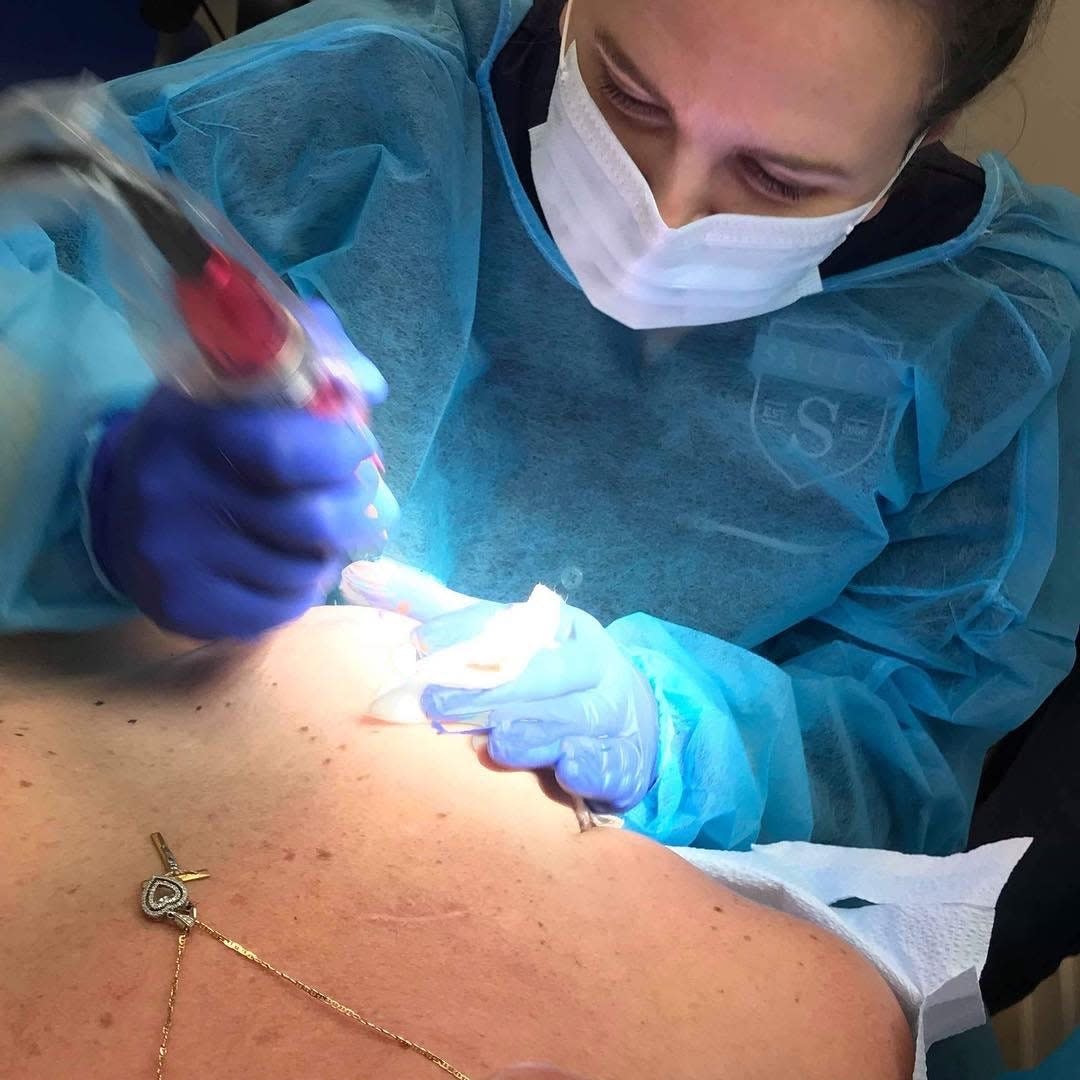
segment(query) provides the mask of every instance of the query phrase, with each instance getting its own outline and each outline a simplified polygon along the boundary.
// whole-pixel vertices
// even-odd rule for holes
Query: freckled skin
[[[558,1060],[571,1072],[588,1078],[658,1076],[689,1080],[708,1075],[722,1048],[726,1068],[742,1080],[774,1080],[795,1059],[800,1080],[903,1080],[861,1065],[877,1061],[863,1033],[887,1027],[864,1006],[888,991],[823,930],[809,943],[806,925],[737,898],[660,846],[620,829],[580,833],[572,811],[548,798],[534,775],[482,769],[468,743],[437,738],[424,730],[384,728],[366,743],[355,719],[366,704],[362,657],[372,635],[341,636],[354,612],[329,609],[273,636],[257,663],[227,674],[234,704],[226,724],[213,704],[205,721],[192,710],[200,697],[221,703],[220,686],[177,685],[166,664],[130,689],[109,683],[111,720],[72,724],[93,694],[84,683],[46,717],[39,700],[32,734],[5,750],[8,786],[0,790],[0,822],[9,800],[24,833],[0,874],[0,970],[18,970],[29,1010],[15,1049],[18,1080],[47,1080],[76,1075],[88,1056],[87,1080],[136,1075],[156,1049],[176,946],[176,933],[138,917],[138,884],[157,864],[146,835],[160,827],[183,865],[208,868],[211,878],[190,886],[202,919],[285,970],[410,1037],[416,1037],[479,1080],[516,1060]],[[248,1076],[277,1080],[338,1074],[346,1060],[358,1075],[414,1080],[427,1066],[357,1032],[219,946],[195,935],[188,948],[170,1051],[170,1076]],[[327,753],[343,744],[369,772],[319,768]],[[597,984],[621,987],[595,1020]],[[11,1026],[0,1021],[0,1062],[10,1059]],[[264,693],[271,662],[282,679],[279,693]],[[11,992],[0,977],[0,1017],[10,1014]],[[42,934],[41,908],[60,914]],[[78,773],[78,801],[63,797]],[[59,837],[59,848],[41,849],[44,835]],[[116,1018],[107,1032],[101,1022],[103,1006]],[[46,1033],[59,1018],[64,1036]],[[139,716],[138,737],[124,725]]]

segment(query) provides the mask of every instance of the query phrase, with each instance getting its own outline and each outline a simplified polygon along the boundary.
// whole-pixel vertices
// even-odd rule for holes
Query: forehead
[[[932,38],[919,6],[909,0],[575,0],[574,17],[610,31],[623,49],[653,81],[695,136],[766,138],[790,151],[820,156],[823,150],[856,165],[878,153],[891,152],[915,135],[914,127],[926,85]]]

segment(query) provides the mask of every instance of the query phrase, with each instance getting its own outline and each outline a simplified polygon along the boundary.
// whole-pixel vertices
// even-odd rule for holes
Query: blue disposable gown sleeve
[[[102,421],[115,410],[136,406],[150,383],[149,373],[132,342],[125,320],[113,304],[78,278],[76,261],[93,258],[93,229],[84,228],[57,239],[34,225],[0,235],[0,578],[0,631],[80,629],[101,624],[133,610],[106,583],[93,561],[86,538],[84,492]]]
[[[1080,397],[1074,362],[1063,385],[1045,398],[998,457],[975,473],[918,497],[888,520],[891,542],[827,609],[753,651],[640,613],[618,620],[609,629],[652,685],[660,707],[660,775],[644,801],[626,816],[628,825],[665,843],[730,849],[787,839],[938,854],[963,848],[985,753],[998,738],[1025,721],[1071,668],[1080,602],[1080,577],[1076,570],[1080,529],[1080,450],[1074,424],[1058,424],[1058,415],[1075,416]]]
[[[480,113],[462,35],[450,0],[424,5],[338,0],[314,4],[178,66],[148,71],[113,84],[113,94],[132,119],[156,167],[179,178],[224,211],[247,240],[303,297],[321,295],[334,307],[355,344],[375,361],[394,386],[393,411],[437,416],[464,353],[472,318],[479,241]],[[134,342],[120,300],[104,272],[96,223],[90,218],[50,232],[34,226],[0,232],[0,627],[0,631],[84,629],[114,621],[133,610],[98,573],[86,539],[85,484],[101,423],[117,410],[137,407],[153,386],[153,375]],[[395,461],[394,484],[404,493],[431,434],[418,429],[411,443],[380,431],[386,453]]]

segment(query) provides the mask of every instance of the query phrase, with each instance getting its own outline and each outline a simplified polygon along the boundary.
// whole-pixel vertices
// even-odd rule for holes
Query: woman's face
[[[664,220],[674,228],[710,214],[727,213],[785,216],[821,216],[849,209],[875,198],[893,177],[917,132],[918,112],[925,91],[932,36],[916,5],[895,0],[573,0],[568,39],[576,42],[583,77],[596,103],[650,185]]]

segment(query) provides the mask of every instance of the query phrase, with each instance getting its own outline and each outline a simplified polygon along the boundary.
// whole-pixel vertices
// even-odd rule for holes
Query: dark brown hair
[[[931,76],[927,102],[922,115],[923,126],[928,129],[968,105],[1006,71],[1019,56],[1035,30],[1046,19],[1054,0],[917,0],[936,32],[940,45],[940,67]]]

